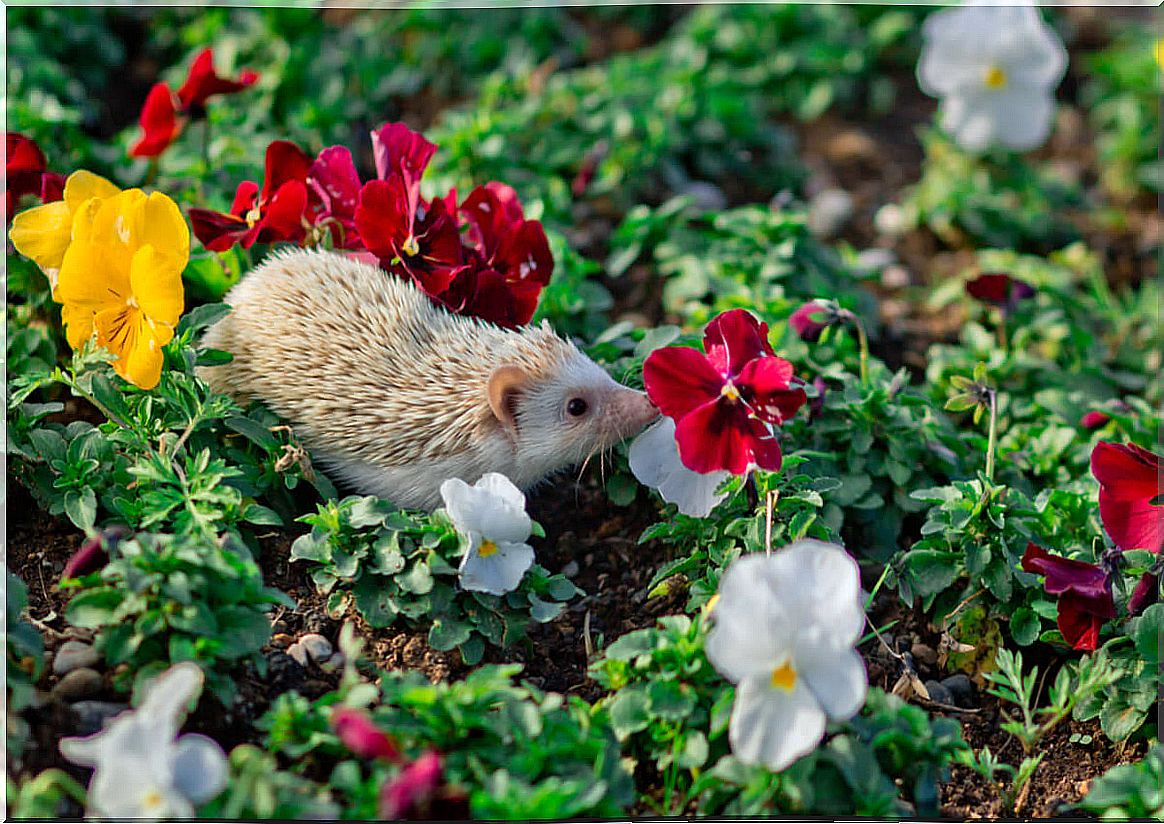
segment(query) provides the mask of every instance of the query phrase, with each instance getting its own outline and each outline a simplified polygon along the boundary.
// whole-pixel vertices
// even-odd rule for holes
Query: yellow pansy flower
[[[164,194],[131,189],[105,197],[88,197],[73,214],[70,240],[61,259],[54,296],[61,305],[67,340],[76,350],[95,334],[97,343],[116,356],[112,366],[119,375],[145,390],[158,384],[163,360],[161,348],[170,341],[185,304],[181,276],[189,257],[189,230],[176,204]]]
[[[72,237],[74,218],[84,205],[94,199],[99,201],[117,195],[120,191],[114,184],[104,178],[81,169],[68,177],[64,190],[63,200],[47,204],[19,213],[14,217],[9,236],[17,251],[36,262],[48,277],[55,292],[57,275]]]

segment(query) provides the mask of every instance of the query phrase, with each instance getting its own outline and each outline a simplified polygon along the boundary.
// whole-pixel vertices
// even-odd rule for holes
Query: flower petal
[[[57,270],[61,267],[64,256],[70,242],[73,219],[72,213],[65,202],[61,201],[32,208],[14,215],[9,237],[18,252],[33,261],[44,271]]]
[[[181,265],[175,266],[175,257],[159,253],[154,246],[146,245],[136,252],[131,263],[130,280],[134,299],[149,320],[155,323],[173,326],[177,323],[184,309],[184,298]]]
[[[718,591],[719,597],[713,612],[714,623],[706,639],[705,648],[708,659],[723,676],[734,683],[740,683],[753,676],[768,678],[777,664],[791,656],[795,640],[793,615],[785,610],[777,586],[778,580],[771,575],[769,556],[756,554],[743,556],[730,565],[722,577]]]
[[[790,387],[789,382],[792,376],[793,368],[789,362],[777,357],[760,357],[746,364],[738,378],[741,393],[754,415],[764,422],[780,425],[793,416],[808,401],[804,389]]]
[[[704,349],[713,368],[725,378],[735,377],[749,361],[758,357],[775,354],[768,340],[768,327],[745,309],[733,309],[719,315],[706,326],[704,338]]]
[[[738,687],[729,724],[729,737],[733,753],[742,763],[762,765],[773,771],[783,770],[799,758],[815,749],[825,732],[826,716],[803,680],[798,678],[791,691],[770,685],[770,674],[746,678]]]
[[[833,646],[826,644],[798,644],[794,660],[796,669],[816,700],[831,720],[845,720],[855,715],[864,705],[868,687],[867,675],[863,659],[858,652],[849,646]]]
[[[532,566],[535,556],[533,548],[526,544],[506,543],[496,542],[496,552],[487,557],[481,557],[478,546],[471,547],[462,560],[459,570],[460,585],[464,590],[480,591],[499,596],[514,590],[520,583],[526,571]]]
[[[707,517],[716,505],[727,497],[727,492],[717,494],[717,490],[731,474],[725,471],[704,474],[691,471],[682,464],[675,438],[676,423],[670,418],[661,417],[655,424],[649,427],[630,444],[629,457],[631,471],[639,481],[657,490],[665,501],[676,504],[680,513],[699,518]]]
[[[741,405],[733,405],[725,400],[716,399],[706,403],[679,420],[676,431],[676,437],[682,462],[688,469],[703,473],[725,470],[737,475],[744,474],[754,467],[776,472],[781,467],[782,455],[778,440],[766,424],[750,416]]]
[[[724,383],[722,376],[715,370],[705,355],[690,347],[668,347],[653,351],[646,359],[643,369],[644,384],[649,397],[662,413],[678,421],[701,405],[718,398]]]
[[[865,617],[861,595],[859,566],[850,554],[838,545],[813,539],[801,539],[769,555],[767,570],[773,581],[773,588],[790,613],[798,616],[798,624],[802,633],[811,633],[816,642],[833,646],[854,645],[864,631]]]
[[[139,120],[143,134],[129,151],[131,157],[156,157],[165,151],[176,139],[181,129],[181,124],[178,119],[173,94],[166,83],[160,82],[152,87],[143,105]]]
[[[208,737],[198,734],[187,734],[179,737],[174,747],[173,776],[174,787],[186,798],[195,804],[205,803],[220,794],[226,787],[229,775],[227,757],[219,744]]]
[[[64,191],[64,199],[71,211],[75,213],[84,203],[92,198],[104,200],[118,195],[121,191],[118,187],[105,178],[85,170],[78,170],[69,176],[66,181]]]

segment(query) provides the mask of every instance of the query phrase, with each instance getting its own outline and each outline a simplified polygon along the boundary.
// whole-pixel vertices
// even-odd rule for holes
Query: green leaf
[[[1032,609],[1025,607],[1020,607],[1015,610],[1010,619],[1010,632],[1015,641],[1021,646],[1026,646],[1037,640],[1041,627],[1041,621]]]
[[[396,620],[397,610],[389,588],[379,576],[365,573],[353,588],[354,603],[358,611],[373,628],[380,628],[389,626]]]
[[[221,644],[217,655],[227,659],[238,659],[256,652],[271,638],[272,628],[269,616],[252,606],[229,606],[214,613],[218,624],[218,639]]]
[[[435,619],[428,634],[428,642],[435,649],[439,651],[446,651],[465,643],[470,637],[472,633],[472,628],[468,623],[445,618]]]
[[[709,752],[707,737],[700,730],[688,730],[685,736],[684,744],[676,760],[679,767],[686,769],[696,769],[701,767],[706,763]]]
[[[1116,692],[1108,699],[1100,713],[1100,720],[1103,731],[1112,741],[1119,742],[1127,738],[1141,726],[1147,716],[1147,711],[1136,707],[1127,702],[1122,693]]]
[[[275,449],[279,444],[278,438],[270,431],[268,427],[248,417],[234,415],[225,418],[224,422],[227,427],[238,434],[242,435],[255,444],[265,449]]]
[[[905,565],[913,581],[915,594],[923,597],[940,591],[950,586],[957,578],[960,572],[959,558],[956,553],[936,550],[913,549],[905,557]]]
[[[619,739],[623,740],[632,734],[647,728],[651,718],[649,710],[650,702],[647,696],[640,688],[629,687],[621,690],[612,698],[608,706],[612,728]]]
[[[655,647],[657,632],[653,629],[643,629],[628,633],[618,638],[605,649],[605,657],[614,660],[629,661],[643,654],[651,652]]]
[[[279,514],[273,510],[265,506],[255,503],[250,503],[243,512],[243,520],[249,523],[257,525],[267,525],[280,527],[285,526],[283,520]]]
[[[653,680],[649,685],[647,691],[650,702],[650,710],[653,715],[666,720],[678,721],[687,717],[695,707],[696,700],[695,691],[676,680]]]
[[[87,533],[93,530],[96,519],[97,502],[95,493],[92,488],[86,487],[79,492],[73,489],[67,492],[64,498],[64,509],[67,516],[78,528]]]
[[[423,595],[429,593],[433,587],[433,577],[427,564],[423,559],[417,559],[405,574],[397,577],[401,588],[416,595]]]
[[[110,589],[99,589],[80,593],[71,600],[65,610],[66,620],[77,628],[97,628],[111,623],[116,609],[123,601],[125,594],[119,591]]]
[[[1134,641],[1137,651],[1152,667],[1156,667],[1160,660],[1160,650],[1164,643],[1164,603],[1158,603],[1151,606],[1141,615],[1137,621],[1134,633]]]
[[[564,608],[564,604],[557,602],[548,602],[540,599],[532,593],[529,593],[528,598],[531,605],[530,613],[532,618],[539,623],[546,623],[553,620],[559,616]]]
[[[638,484],[629,476],[620,473],[611,476],[606,485],[606,492],[609,499],[615,506],[627,506],[634,502],[637,492]]]

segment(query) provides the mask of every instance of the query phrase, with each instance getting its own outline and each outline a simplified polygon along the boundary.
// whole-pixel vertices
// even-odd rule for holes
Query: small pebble
[[[907,220],[904,210],[896,204],[887,204],[876,211],[874,218],[874,225],[878,232],[891,237],[895,237],[904,234],[907,228]]]
[[[952,693],[947,688],[937,681],[932,679],[925,681],[925,687],[929,694],[930,700],[936,702],[948,705],[955,706],[955,704]]]
[[[84,667],[92,667],[97,664],[99,658],[98,654],[90,645],[74,640],[65,642],[57,651],[53,660],[52,671],[58,675],[64,675],[74,670]]]
[[[912,645],[911,652],[915,659],[920,662],[927,665],[934,665],[937,660],[937,652],[931,647],[920,642]]]
[[[102,676],[94,670],[89,668],[79,668],[68,673],[52,688],[51,695],[60,701],[71,702],[89,698],[101,691],[103,684]]]
[[[954,704],[963,708],[972,708],[977,704],[974,685],[968,676],[961,672],[943,679],[941,683],[952,695]]]
[[[838,188],[830,188],[822,191],[813,197],[809,205],[807,224],[811,232],[821,238],[831,238],[840,232],[853,216],[854,210],[853,198],[848,192]]]
[[[94,734],[102,730],[108,721],[130,707],[124,703],[110,702],[95,700],[84,700],[72,703],[71,708],[77,717],[77,725],[76,734],[83,736]]]
[[[287,654],[303,667],[307,667],[309,661],[319,664],[326,662],[333,655],[333,647],[327,639],[316,633],[309,633],[304,635],[294,644],[287,649]]]

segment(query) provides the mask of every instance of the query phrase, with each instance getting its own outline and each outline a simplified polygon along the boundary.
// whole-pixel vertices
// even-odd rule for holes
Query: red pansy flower
[[[307,183],[320,206],[312,219],[314,225],[326,227],[331,231],[335,248],[358,250],[364,247],[355,223],[355,213],[359,200],[361,185],[350,151],[345,147],[333,146],[323,150],[314,161],[308,172]]]
[[[1045,575],[1044,588],[1047,593],[1058,596],[1058,626],[1065,640],[1076,650],[1094,650],[1098,647],[1099,632],[1103,624],[1116,616],[1108,575],[1097,565],[1052,555],[1034,543],[1029,543],[1022,559],[1022,567],[1025,571]]]
[[[1083,428],[1090,430],[1094,430],[1102,427],[1111,419],[1109,415],[1101,411],[1093,410],[1084,414],[1079,421],[1079,425]]]
[[[65,177],[61,175],[47,171],[47,161],[44,154],[33,140],[19,133],[6,132],[6,214],[9,224],[23,196],[31,194],[39,196],[44,204],[62,200]]]
[[[362,758],[373,758],[396,762],[401,761],[401,754],[394,740],[376,726],[368,713],[358,709],[347,707],[334,709],[331,716],[331,723],[342,743],[356,755]]]
[[[213,95],[239,92],[258,81],[258,75],[252,71],[243,71],[237,81],[220,77],[213,70],[213,50],[207,47],[196,57],[182,86],[176,96],[167,83],[159,82],[152,87],[143,106],[139,119],[143,134],[130,150],[129,155],[136,157],[154,157],[159,155],[173,143],[183,128],[185,117],[199,118],[204,116],[206,100]]]
[[[1116,546],[1123,550],[1144,549],[1158,554],[1164,541],[1164,506],[1153,502],[1161,496],[1161,465],[1159,456],[1134,444],[1117,444],[1100,441],[1094,448],[1091,457],[1091,469],[1100,484],[1099,499],[1100,514],[1105,528]]]
[[[229,214],[198,208],[188,209],[194,233],[209,250],[223,252],[238,242],[246,249],[256,242],[301,241],[306,233],[304,222],[309,204],[307,178],[313,160],[298,147],[289,141],[274,141],[269,145],[266,154],[264,184],[261,191],[255,182],[245,181],[239,185]]]
[[[742,475],[755,466],[775,472],[783,459],[773,428],[792,416],[807,399],[803,389],[792,387],[793,367],[788,361],[775,356],[767,339],[767,327],[746,311],[738,308],[719,315],[705,328],[704,353],[688,347],[671,347],[653,351],[644,364],[644,382],[650,399],[663,413],[676,421],[676,438],[682,463],[693,471],[704,473],[723,470]]]
[[[416,814],[432,800],[443,780],[443,767],[439,753],[434,750],[429,750],[403,769],[399,775],[381,788],[379,804],[379,818],[388,821],[408,818]]]
[[[237,80],[232,80],[218,76],[213,67],[213,49],[207,47],[195,57],[185,81],[179,89],[177,95],[183,110],[196,118],[203,112],[207,99],[213,95],[236,93],[256,83],[260,75],[253,71],[243,70]]]
[[[1035,295],[1035,290],[1030,284],[1001,273],[987,273],[980,276],[966,283],[966,291],[978,300],[997,306],[1007,312],[1012,311],[1020,300],[1029,299]]]

